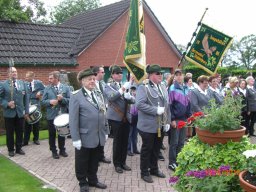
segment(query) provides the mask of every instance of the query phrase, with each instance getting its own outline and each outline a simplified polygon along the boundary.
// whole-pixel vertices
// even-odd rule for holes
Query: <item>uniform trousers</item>
[[[75,149],[75,170],[76,176],[79,182],[80,187],[83,186],[90,184],[88,183],[95,184],[99,181],[98,180],[97,175],[99,159],[100,145],[99,145],[95,148],[87,148],[83,147],[79,150]]]
[[[100,146],[99,153],[99,160],[103,160],[105,158],[104,151],[104,146]]]
[[[14,143],[15,145],[16,151],[19,151],[22,147],[23,134],[24,124],[24,118],[19,118],[17,115],[13,118],[4,118],[5,120],[6,135],[6,139],[7,147],[9,152],[14,151]],[[14,132],[16,135],[15,143],[14,141]]]
[[[56,146],[56,131],[55,127],[53,123],[54,120],[48,120],[48,126],[49,138],[49,142],[50,150],[54,153],[58,152],[57,151]],[[57,138],[58,136],[58,146],[60,150],[61,151],[65,151],[65,137],[59,136],[58,134]]]
[[[250,112],[249,119],[249,133],[250,135],[254,135],[254,125],[256,121],[256,112],[252,111],[254,112]]]
[[[130,124],[128,121],[126,122],[119,121],[109,120],[109,124],[113,131],[114,138],[113,139],[113,163],[115,167],[121,167],[121,166],[126,164],[127,153],[128,141],[129,134]]]
[[[140,130],[138,130],[140,135],[142,139],[142,145],[141,149],[140,162],[141,176],[149,176],[150,174],[150,172],[157,172],[158,170],[158,155],[160,151],[161,142],[161,138],[158,137],[157,133],[152,133],[144,132]]]
[[[22,143],[27,144],[28,144],[28,143],[30,139],[30,135],[32,130],[33,132],[33,141],[38,141],[39,139],[39,120],[38,122],[33,124],[29,124],[26,122],[25,121],[24,137],[24,142]]]

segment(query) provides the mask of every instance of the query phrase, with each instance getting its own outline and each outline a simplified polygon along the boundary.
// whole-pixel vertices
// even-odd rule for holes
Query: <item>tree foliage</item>
[[[100,1],[98,0],[63,0],[61,3],[54,8],[50,15],[51,19],[53,23],[58,24],[62,23],[69,18],[75,15],[84,11],[86,11],[98,8],[100,5]]]
[[[239,41],[234,41],[234,42],[224,59],[223,62],[224,66],[239,67],[237,66],[243,67],[249,70],[256,66],[256,36],[252,34],[244,37]]]
[[[15,22],[19,22],[23,21],[28,22],[45,22],[46,20],[41,18],[46,15],[46,10],[44,7],[44,3],[39,0],[28,0],[28,5],[21,5],[21,1],[19,0],[0,0],[0,19]]]

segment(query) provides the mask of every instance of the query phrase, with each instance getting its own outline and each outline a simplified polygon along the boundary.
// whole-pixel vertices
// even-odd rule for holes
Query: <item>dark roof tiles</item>
[[[72,27],[67,28],[67,27],[48,25],[44,25],[28,23],[12,23],[5,21],[0,21],[0,64],[8,64],[8,60],[11,56],[14,60],[15,64],[35,64],[33,63],[44,64],[56,63],[65,64],[74,64],[74,60],[69,54],[71,50],[73,44],[77,39],[80,33],[80,29]]]
[[[119,2],[109,5],[93,10],[81,13],[76,15],[64,22],[61,26],[71,26],[78,27],[82,28],[82,31],[78,41],[72,52],[72,54],[78,54],[87,47],[103,32],[117,19],[129,8],[130,4],[130,0],[124,0]]]

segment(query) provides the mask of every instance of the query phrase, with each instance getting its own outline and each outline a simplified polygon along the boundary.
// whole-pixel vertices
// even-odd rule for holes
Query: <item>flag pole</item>
[[[197,25],[196,29],[195,29],[194,33],[193,33],[190,41],[187,45],[185,52],[184,51],[180,60],[179,61],[178,66],[179,68],[181,64],[184,59],[187,52],[192,43],[191,43],[194,38],[197,34],[197,29],[198,31],[199,26],[201,26],[202,22],[203,19],[208,9],[209,8],[206,8],[200,20]]]

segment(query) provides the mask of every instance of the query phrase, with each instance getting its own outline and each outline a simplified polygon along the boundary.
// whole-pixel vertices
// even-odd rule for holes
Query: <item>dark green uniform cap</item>
[[[90,68],[88,69],[87,69],[80,71],[78,75],[78,79],[79,81],[83,79],[82,78],[93,75],[95,75],[96,77],[97,73],[93,72],[91,68]]]
[[[122,72],[122,68],[116,65],[112,65],[112,67],[111,65],[109,69],[112,75],[114,73],[118,73]]]
[[[150,64],[152,65],[148,65],[146,69],[146,72],[150,74],[155,72],[159,72],[163,73],[162,69],[161,69],[160,65],[156,64]]]

